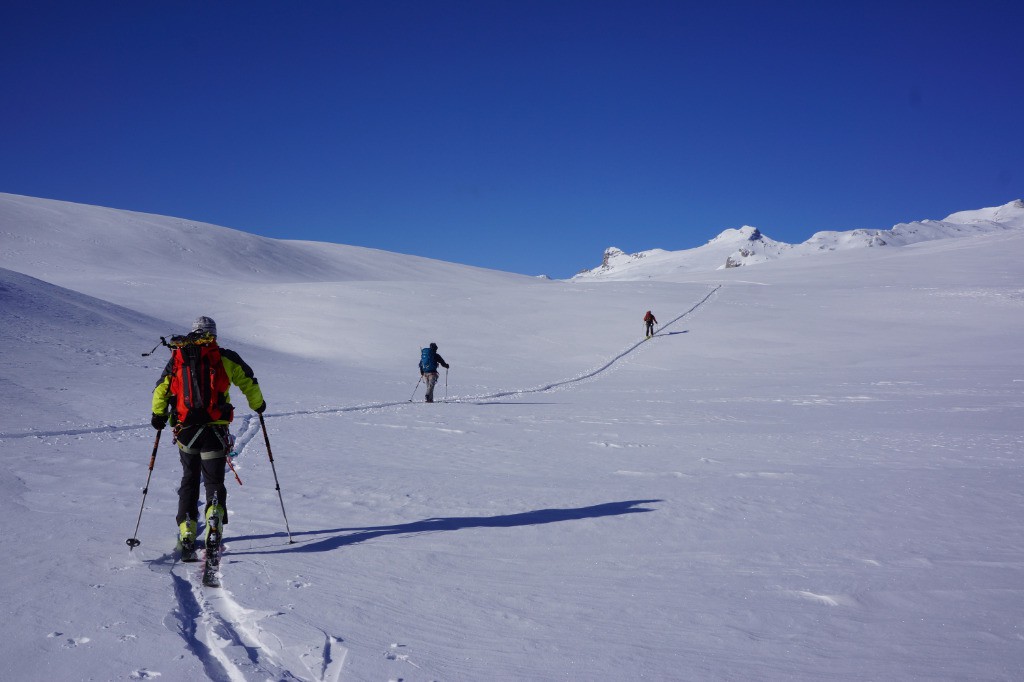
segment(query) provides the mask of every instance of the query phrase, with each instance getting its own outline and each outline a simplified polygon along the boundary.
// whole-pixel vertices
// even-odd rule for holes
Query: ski
[[[219,520],[212,516],[209,528],[208,527],[204,556],[204,563],[202,581],[205,586],[215,588],[220,587],[219,570],[221,546],[221,530]]]
[[[217,534],[216,546],[211,547],[211,543],[209,538],[207,539],[205,555],[203,561],[203,585],[210,587],[220,587],[220,579],[217,574],[220,569],[220,534]]]
[[[198,554],[195,548],[194,544],[190,544],[186,547],[184,544],[179,542],[180,557],[182,562],[190,563],[198,561]]]
[[[223,521],[221,517],[223,512],[219,505],[216,493],[207,511],[206,518],[207,525],[204,558],[204,564],[202,582],[207,587],[220,587],[220,581],[218,575],[220,560]]]
[[[218,571],[219,561],[212,561],[208,558],[204,565],[202,582],[204,586],[212,588],[217,588],[221,587]]]

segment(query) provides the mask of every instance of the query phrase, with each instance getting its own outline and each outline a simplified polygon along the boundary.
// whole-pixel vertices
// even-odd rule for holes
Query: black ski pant
[[[647,322],[646,323],[646,336],[652,336],[654,332],[654,323],[653,321],[649,321]]]
[[[227,492],[224,484],[226,465],[226,444],[211,430],[219,427],[208,427],[210,433],[200,434],[198,439],[192,440],[192,434],[187,433],[188,429],[183,429],[178,436],[178,445],[183,474],[178,491],[179,500],[176,521],[178,525],[189,518],[197,521],[200,487],[205,487],[205,497],[206,505],[203,512],[211,506],[215,494],[221,507],[225,509],[223,523],[227,524],[226,502]],[[193,447],[186,446],[191,442]]]

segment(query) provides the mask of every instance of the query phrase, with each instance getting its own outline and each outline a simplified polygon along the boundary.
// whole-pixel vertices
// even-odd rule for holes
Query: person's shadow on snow
[[[289,552],[324,552],[367,541],[381,536],[412,534],[458,530],[470,528],[507,528],[655,511],[638,505],[653,504],[663,500],[652,499],[648,500],[633,500],[600,504],[586,507],[565,509],[545,509],[513,514],[484,517],[452,517],[432,518],[409,523],[387,526],[342,528],[292,533],[292,537],[330,535],[324,539],[294,540],[292,544],[282,547],[266,546],[244,550],[236,549],[239,542],[275,538],[287,538],[286,533],[240,536],[227,539],[228,544],[235,543],[225,558],[235,555]]]

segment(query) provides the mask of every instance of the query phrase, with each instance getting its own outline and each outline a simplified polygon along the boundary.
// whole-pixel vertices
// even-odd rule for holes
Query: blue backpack
[[[420,369],[426,373],[435,372],[437,369],[437,364],[436,355],[430,347],[421,349]]]

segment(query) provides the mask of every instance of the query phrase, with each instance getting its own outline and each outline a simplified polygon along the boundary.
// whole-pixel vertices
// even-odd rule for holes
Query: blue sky
[[[271,236],[355,244],[511,271],[564,277],[599,263],[604,247],[685,249],[700,245],[724,229],[750,223],[778,241],[801,242],[820,229],[890,228],[891,224],[999,204],[1024,196],[1024,40],[1024,2],[692,2],[534,0],[302,2],[61,2],[6,0],[0,21],[0,191],[184,217]]]

